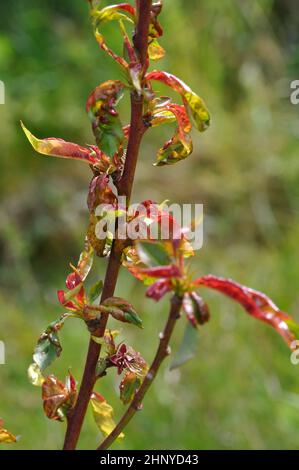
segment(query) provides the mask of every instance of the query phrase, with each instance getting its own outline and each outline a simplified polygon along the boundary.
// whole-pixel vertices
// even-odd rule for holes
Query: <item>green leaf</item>
[[[102,152],[108,156],[113,157],[117,151],[118,152],[120,147],[124,140],[124,135],[122,125],[120,120],[118,116],[112,116],[107,113],[105,116],[105,122],[103,123],[99,120],[97,120],[97,126],[94,130],[94,132],[97,144]]]
[[[170,371],[181,366],[188,361],[193,358],[197,351],[198,341],[198,330],[195,328],[188,322],[186,326],[185,330],[181,344],[170,365]]]
[[[139,241],[137,248],[140,259],[145,265],[151,267],[158,266],[167,265],[171,263],[171,259],[164,246],[162,243],[146,241]]]
[[[128,310],[130,311],[125,311],[124,314],[125,321],[134,325],[140,328],[143,328],[141,319],[138,315],[136,311],[132,309]]]
[[[102,291],[103,286],[103,282],[104,281],[100,280],[93,285],[92,285],[89,291],[89,299],[92,304],[100,295]]]

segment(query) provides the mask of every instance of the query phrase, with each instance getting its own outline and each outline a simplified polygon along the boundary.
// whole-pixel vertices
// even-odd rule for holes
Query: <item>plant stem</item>
[[[180,315],[182,300],[179,296],[174,295],[171,300],[171,306],[167,322],[163,332],[160,336],[160,342],[154,359],[150,368],[133,400],[127,410],[114,429],[106,438],[96,450],[103,450],[108,449],[131,420],[137,411],[141,409],[141,405],[145,395],[156,376],[159,369],[164,359],[170,354],[169,347],[169,342],[173,332],[176,322]]]
[[[67,428],[65,437],[64,450],[71,450],[75,449],[78,441],[90,398],[96,379],[96,366],[101,350],[101,346],[90,339],[89,347],[80,389],[77,401],[75,406],[68,418]],[[119,185],[119,194],[127,197],[127,204],[131,196],[134,177],[141,139],[146,129],[143,123],[143,97],[134,92],[131,95],[131,109],[130,132],[124,169]],[[147,58],[148,34],[151,12],[152,0],[140,0],[138,7],[138,20],[134,40],[134,45],[138,53],[143,70],[143,77],[147,67]],[[113,296],[120,267],[121,251],[119,247],[118,240],[114,240],[112,247],[104,282],[101,302],[107,298]],[[104,335],[109,315],[103,313],[98,330],[94,335],[100,337]]]

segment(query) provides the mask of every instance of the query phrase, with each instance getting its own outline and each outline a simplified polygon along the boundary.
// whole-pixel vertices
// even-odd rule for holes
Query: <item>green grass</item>
[[[158,66],[177,74],[203,96],[212,113],[212,128],[204,134],[194,134],[194,153],[188,160],[167,168],[152,168],[157,149],[171,136],[172,129],[166,127],[146,135],[137,171],[134,200],[154,199],[160,201],[204,203],[204,245],[193,264],[198,275],[210,273],[231,277],[242,283],[265,292],[284,310],[290,312],[298,321],[299,237],[298,182],[298,112],[288,101],[288,80],[298,78],[298,48],[291,44],[296,15],[290,11],[284,24],[271,1],[166,0],[162,17],[165,33],[162,43],[169,53]],[[28,0],[25,10],[19,0],[12,0],[8,6],[0,6],[0,79],[6,83],[6,105],[0,107],[1,194],[0,247],[0,339],[6,343],[6,365],[0,365],[1,400],[0,414],[9,430],[22,437],[18,443],[1,449],[59,449],[62,444],[65,425],[47,420],[43,414],[40,389],[29,385],[26,373],[37,337],[47,324],[62,313],[56,298],[56,289],[62,288],[70,260],[76,262],[87,225],[86,190],[90,176],[88,169],[77,163],[35,156],[18,127],[20,118],[38,136],[56,136],[82,143],[92,141],[88,119],[84,112],[85,100],[92,88],[108,78],[119,78],[119,70],[98,48],[91,34],[85,2],[69,0],[42,3],[35,0]],[[139,449],[147,448],[188,449],[298,449],[299,401],[299,367],[291,364],[289,351],[279,336],[266,325],[260,324],[227,299],[215,293],[203,292],[210,305],[212,319],[200,332],[197,357],[178,370],[169,373],[167,360],[145,400],[144,407],[127,429],[125,440],[114,448]],[[116,294],[132,300],[144,323],[144,331],[123,325],[123,335],[149,362],[153,356],[167,312],[167,300],[157,304],[144,298],[144,288],[122,271]],[[73,320],[67,324],[61,335],[63,354],[49,370],[63,380],[69,367],[80,381],[89,336],[80,322]],[[96,387],[115,408],[115,414],[118,418],[124,409],[118,398],[118,379],[112,371]],[[80,449],[93,449],[101,439],[89,410],[80,441]],[[185,320],[180,319],[172,344],[173,352],[178,346]],[[103,276],[106,261],[98,260],[94,280]],[[117,43],[117,37],[109,30],[109,44]],[[123,102],[124,122],[129,117]]]

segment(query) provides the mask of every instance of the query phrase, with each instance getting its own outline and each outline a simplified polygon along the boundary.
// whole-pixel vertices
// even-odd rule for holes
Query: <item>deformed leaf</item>
[[[219,277],[212,275],[207,275],[199,278],[194,281],[195,286],[203,286],[217,290],[231,298],[243,306],[244,309],[252,316],[272,326],[282,337],[291,349],[293,349],[294,341],[299,338],[299,327],[292,317],[279,309],[269,297],[262,293],[240,284],[232,280]]]
[[[197,351],[198,343],[198,330],[192,326],[190,322],[187,322],[181,344],[170,365],[170,371],[181,366],[194,357]]]
[[[165,53],[165,52],[164,48],[160,45],[157,39],[153,39],[149,44],[148,48],[149,58],[152,60],[159,60],[164,57]]]
[[[112,158],[119,150],[124,140],[124,135],[123,128],[116,110],[116,106],[123,94],[124,84],[118,80],[109,80],[96,87],[95,89],[89,96],[87,100],[86,109],[91,119],[93,132],[95,136],[97,144],[102,152]]]
[[[151,125],[155,127],[155,126],[174,121],[173,119],[177,121],[178,126],[172,138],[164,144],[164,145],[159,151],[157,155],[157,161],[156,166],[160,166],[168,164],[173,164],[183,159],[184,159],[192,153],[193,147],[192,141],[189,134],[192,127],[187,113],[184,106],[171,103],[166,103],[164,107],[158,106],[153,110],[151,121]]]
[[[189,108],[193,117],[196,126],[199,131],[204,131],[209,126],[210,120],[210,116],[206,106],[203,100],[195,93],[191,90],[189,86],[185,84],[182,80],[175,76],[171,74],[164,71],[156,71],[149,72],[146,76],[147,81],[156,80],[162,82],[176,91],[182,96],[184,102]]]
[[[47,332],[42,334],[40,338],[34,351],[33,357],[34,361],[42,371],[48,367],[56,358],[60,356],[62,349],[57,333],[54,331]]]
[[[45,379],[43,375],[42,374],[41,370],[37,363],[32,363],[29,367],[27,372],[28,374],[28,378],[32,385],[37,386],[42,386],[43,383]]]
[[[51,419],[62,421],[67,414],[69,410],[73,408],[75,404],[77,395],[76,383],[72,375],[69,372],[69,376],[67,377],[66,384],[64,384],[53,375],[50,375],[46,377],[42,385],[42,397],[44,406],[44,410],[47,417]]]
[[[102,154],[93,146],[90,146],[88,149],[77,144],[65,141],[62,139],[56,138],[52,138],[38,139],[26,128],[21,121],[21,125],[25,134],[32,146],[38,153],[50,156],[80,160],[92,165],[99,164],[102,158]]]
[[[125,404],[129,404],[132,400],[133,399],[136,392],[139,388],[141,384],[140,376],[139,378],[135,373],[128,371],[124,376],[120,384],[120,398],[124,405]]]
[[[97,392],[93,392],[91,396],[90,402],[92,407],[93,415],[96,423],[99,429],[103,434],[104,436],[108,436],[112,432],[115,427],[115,423],[113,417],[114,414],[113,409],[101,395]],[[122,432],[117,438],[120,439],[124,438],[124,434]]]

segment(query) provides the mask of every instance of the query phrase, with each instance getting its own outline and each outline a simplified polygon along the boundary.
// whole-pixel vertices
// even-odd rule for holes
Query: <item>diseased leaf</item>
[[[86,277],[87,277],[91,269],[93,263],[94,255],[94,251],[92,247],[87,238],[85,240],[84,249],[80,255],[77,266],[74,271],[80,276],[81,280],[81,282],[85,281]]]
[[[118,80],[108,80],[97,87],[90,95],[87,100],[86,109],[91,119],[93,132],[95,136],[97,144],[102,152],[112,158],[120,149],[124,140],[124,135],[123,128],[116,110],[116,106],[123,94],[124,84]]]
[[[198,330],[193,327],[190,322],[187,322],[185,330],[181,344],[170,365],[170,371],[181,366],[194,357],[197,351],[198,343]]]
[[[10,432],[7,429],[3,428],[4,423],[2,419],[0,419],[0,444],[2,443],[6,444],[11,443],[15,443],[19,439]]]
[[[69,411],[75,405],[77,396],[76,383],[72,375],[70,373],[66,380],[66,384],[64,384],[53,375],[50,375],[46,377],[42,385],[42,396],[44,407],[44,411],[47,417],[50,419],[62,421]]]
[[[193,117],[196,126],[199,131],[205,131],[209,125],[210,121],[210,116],[205,104],[203,100],[195,93],[190,89],[190,87],[177,77],[169,73],[162,71],[152,71],[146,75],[147,82],[148,81],[156,80],[162,82],[176,91],[182,96],[184,102],[189,108]]]
[[[41,371],[47,368],[56,358],[60,356],[62,349],[57,333],[55,331],[51,331],[47,332],[47,329],[46,332],[42,334],[40,338],[34,351],[33,358],[34,362],[37,364]]]
[[[239,284],[231,279],[227,279],[211,275],[206,275],[195,280],[194,283],[197,286],[203,286],[217,290],[221,292],[241,304],[248,313],[254,317],[270,325],[275,328],[277,332],[281,335],[290,348],[293,348],[293,344],[294,340],[299,339],[298,333],[299,329],[296,323],[291,316],[280,310],[273,302],[273,301],[264,294],[260,292]]]
[[[148,48],[149,58],[156,61],[159,60],[164,57],[165,53],[165,49],[160,45],[157,39],[153,39],[150,43]]]
[[[93,415],[96,423],[99,429],[105,437],[111,433],[115,427],[115,423],[113,417],[114,414],[113,409],[101,395],[97,392],[93,392],[91,396],[90,402],[92,407]],[[122,432],[118,437],[119,440],[125,438]]]
[[[185,293],[182,304],[183,309],[186,314],[187,318],[193,327],[196,328],[200,325],[202,325],[208,321],[210,316],[209,309],[207,305],[199,295],[195,291],[190,293]]]
[[[159,102],[157,102],[158,105],[153,109],[151,120],[151,125],[154,127],[166,123],[177,121],[178,126],[172,138],[164,144],[164,145],[159,151],[157,155],[157,161],[156,166],[160,166],[168,164],[172,164],[185,158],[191,154],[193,149],[192,141],[189,135],[192,127],[187,113],[184,106],[171,103],[167,103],[162,108]]]
[[[45,379],[43,375],[42,374],[41,370],[37,363],[32,363],[29,367],[27,372],[28,374],[28,378],[31,384],[35,386],[42,386],[43,383]]]
[[[101,167],[102,153],[94,146],[90,146],[88,149],[77,144],[71,143],[58,138],[52,138],[38,139],[26,128],[21,121],[21,125],[25,134],[32,146],[38,153],[50,156],[80,160],[92,165],[100,165]]]
[[[120,398],[124,405],[125,404],[129,404],[132,400],[134,397],[136,392],[139,388],[141,384],[141,380],[140,379],[135,373],[128,371],[124,376],[120,384]]]

